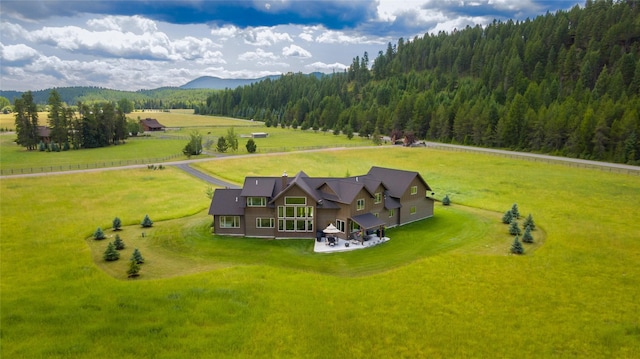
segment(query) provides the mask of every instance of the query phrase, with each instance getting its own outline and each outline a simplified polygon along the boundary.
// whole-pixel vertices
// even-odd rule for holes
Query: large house
[[[285,172],[281,177],[246,177],[242,188],[236,189],[232,188],[216,189],[208,213],[213,216],[213,227],[216,234],[272,238],[315,238],[328,224],[334,224],[340,231],[337,236],[343,239],[350,238],[352,233],[363,230],[370,232],[405,224],[434,216],[434,200],[428,195],[432,194],[430,187],[418,172],[376,167],[372,167],[366,175],[343,178],[321,177],[310,177],[303,172],[290,179]]]

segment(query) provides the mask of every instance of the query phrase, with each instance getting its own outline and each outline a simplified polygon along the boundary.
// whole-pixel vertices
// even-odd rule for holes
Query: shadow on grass
[[[133,248],[138,248],[146,260],[141,269],[139,279],[150,279],[167,278],[241,266],[271,266],[345,277],[367,276],[400,267],[424,258],[451,253],[467,255],[509,255],[509,248],[514,238],[508,234],[508,228],[501,223],[501,214],[476,208],[455,205],[446,207],[437,205],[435,217],[387,230],[387,235],[392,239],[384,244],[356,251],[333,253],[313,253],[314,239],[280,239],[276,240],[212,235],[210,229],[211,218],[205,211],[193,216],[154,223],[153,228],[127,227],[117,233],[124,240],[126,248],[121,251],[120,260],[106,263],[102,258],[108,243],[114,239],[116,232],[106,231],[107,239],[99,241],[90,238],[86,239],[96,265],[114,278],[125,279]],[[525,244],[526,254],[530,255],[543,243],[546,235],[542,229],[534,231],[535,244]]]

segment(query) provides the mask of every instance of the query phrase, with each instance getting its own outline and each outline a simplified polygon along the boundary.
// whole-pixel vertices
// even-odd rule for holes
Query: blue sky
[[[352,0],[293,0],[247,1],[197,0],[167,1],[142,0],[112,1],[78,0],[68,1],[46,0],[29,0],[11,1],[1,0],[0,8],[0,89],[19,91],[71,86],[96,86],[124,90],[150,89],[165,86],[179,86],[200,76],[215,76],[223,78],[253,78],[290,72],[323,72],[342,71],[351,63],[353,58],[367,52],[371,61],[392,42],[403,36],[406,41],[425,34],[487,24],[495,20],[522,20],[584,4],[578,1],[494,0],[380,0],[376,1]]]

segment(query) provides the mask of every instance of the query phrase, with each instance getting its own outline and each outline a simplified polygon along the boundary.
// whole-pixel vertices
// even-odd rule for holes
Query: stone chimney
[[[286,187],[288,183],[288,177],[286,171],[284,171],[282,175],[282,189],[286,188]]]

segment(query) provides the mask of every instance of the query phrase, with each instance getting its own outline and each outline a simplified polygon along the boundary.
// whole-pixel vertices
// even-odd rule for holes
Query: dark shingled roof
[[[244,215],[245,200],[241,196],[241,189],[216,189],[213,196],[209,211],[209,215]]]
[[[380,219],[371,213],[367,213],[352,217],[351,219],[363,228],[366,229],[377,227],[385,225],[385,222]]]
[[[381,180],[389,190],[389,195],[390,195],[399,199],[408,188],[412,180],[417,176],[422,183],[426,186],[427,190],[431,190],[431,189],[426,182],[418,172],[393,169],[378,167],[373,166],[369,171],[368,175],[374,178]]]
[[[241,194],[239,195],[246,197],[265,197],[270,198],[274,196],[275,190],[276,181],[282,179],[271,177],[247,177],[244,182]]]

